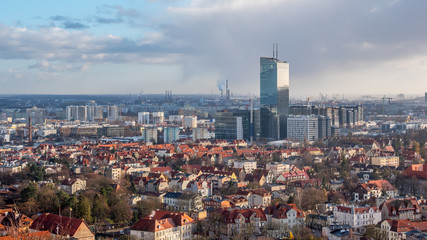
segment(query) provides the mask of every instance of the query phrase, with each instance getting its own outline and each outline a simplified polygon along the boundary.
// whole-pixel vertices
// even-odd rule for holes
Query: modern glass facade
[[[279,119],[277,126],[277,132],[281,134],[279,137],[275,134],[270,133],[270,136],[263,136],[261,137],[272,138],[273,135],[280,139],[286,137],[286,119],[289,114],[289,63],[274,58],[260,57],[260,102],[261,106],[271,109],[276,109],[274,111]],[[261,124],[273,124],[272,121],[267,122],[263,122],[261,116]],[[272,125],[269,129],[273,129]]]
[[[260,59],[260,105],[268,107],[276,107],[278,114],[287,116],[289,113],[289,63],[278,60],[279,59],[262,57]]]
[[[236,110],[232,111],[217,112],[215,118],[215,139],[224,139],[228,141],[235,140],[239,140],[241,139],[248,140],[250,136],[250,112],[247,110]]]

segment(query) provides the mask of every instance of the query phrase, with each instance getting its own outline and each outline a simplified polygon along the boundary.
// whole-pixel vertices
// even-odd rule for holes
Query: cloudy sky
[[[0,94],[16,93],[77,94],[113,94],[162,93],[166,90],[171,90],[175,93],[217,93],[217,80],[229,79],[233,94],[259,94],[259,56],[272,56],[272,43],[279,43],[279,58],[291,62],[291,96],[295,97],[341,94],[422,94],[427,88],[427,0],[402,1],[394,0],[355,0],[351,1],[333,0],[126,0],[117,1],[103,0],[88,0],[61,1],[53,0],[33,1],[15,0],[2,2],[0,18]]]

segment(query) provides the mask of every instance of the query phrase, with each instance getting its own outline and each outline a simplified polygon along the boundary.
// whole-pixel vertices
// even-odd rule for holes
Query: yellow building
[[[378,157],[372,157],[371,159],[371,163],[372,165],[381,166],[387,166],[398,167],[399,165],[399,157],[395,156],[380,156]]]

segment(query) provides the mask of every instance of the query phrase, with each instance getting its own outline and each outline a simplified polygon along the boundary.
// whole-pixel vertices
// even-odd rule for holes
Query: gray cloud
[[[34,59],[39,62],[29,67],[49,72],[77,71],[83,66],[108,63],[179,65],[182,70],[181,75],[167,83],[171,86],[176,85],[190,92],[209,92],[214,89],[218,78],[228,77],[234,93],[259,93],[259,56],[271,56],[273,42],[279,43],[279,58],[291,62],[291,94],[301,96],[314,95],[320,92],[337,93],[406,92],[415,92],[427,87],[427,81],[422,80],[427,70],[427,35],[426,28],[427,16],[424,12],[427,2],[421,0],[407,1],[385,0],[375,2],[366,0],[354,1],[328,0],[324,1],[306,0],[295,1],[287,0],[193,0],[190,6],[185,8],[169,7],[165,22],[158,22],[148,18],[135,9],[107,5],[99,8],[90,23],[105,24],[127,24],[132,27],[148,27],[156,31],[146,35],[141,39],[135,40],[114,36],[93,36],[85,32],[75,31],[69,32],[60,28],[44,28],[37,30],[0,26],[0,59]],[[85,23],[62,16],[54,16],[50,19],[56,22]],[[204,89],[191,89],[195,78]],[[57,63],[65,63],[68,67],[59,68]],[[403,81],[406,87],[400,86]]]
[[[236,89],[243,84],[258,92],[259,56],[271,56],[272,42],[279,42],[279,57],[291,63],[291,86],[296,94],[302,95],[322,91],[350,92],[355,91],[396,91],[417,90],[413,88],[402,89],[391,84],[389,73],[396,70],[392,65],[388,71],[385,67],[386,63],[396,61],[405,61],[418,56],[427,56],[427,32],[422,30],[426,27],[427,17],[423,9],[427,8],[427,2],[423,1],[341,1],[337,0],[319,1],[276,1],[236,0],[194,1],[190,8],[170,8],[170,12],[174,19],[174,25],[163,29],[166,38],[182,43],[190,49],[189,54],[201,64],[227,74]],[[421,75],[404,80],[427,88],[427,84],[420,81]],[[401,76],[408,74],[413,66],[408,66],[408,69],[402,69]]]
[[[55,22],[60,22],[63,28],[68,29],[81,29],[88,28],[89,26],[82,23],[78,20],[63,16],[59,15],[54,16],[50,17],[50,21],[51,20]]]
[[[75,22],[68,22],[68,21],[63,23],[64,28],[69,29],[81,29],[88,28],[88,26],[81,23]]]

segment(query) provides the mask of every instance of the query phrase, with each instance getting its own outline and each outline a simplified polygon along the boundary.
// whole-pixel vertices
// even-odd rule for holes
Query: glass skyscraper
[[[289,62],[281,61],[275,58],[260,57],[260,102],[261,106],[271,109],[276,113],[277,131],[276,135],[264,136],[262,137],[275,138],[282,139],[286,137],[286,119],[289,114]],[[269,123],[260,123],[263,124],[271,124],[271,120]]]

